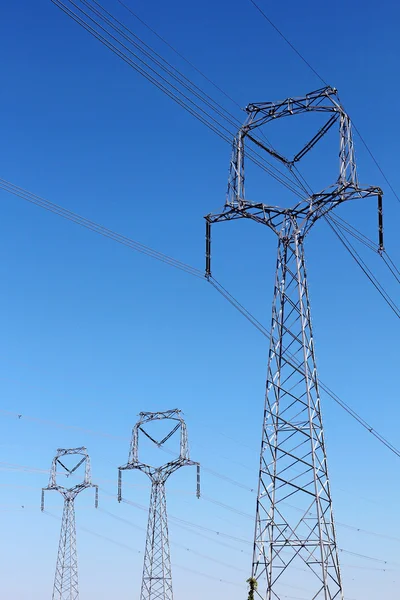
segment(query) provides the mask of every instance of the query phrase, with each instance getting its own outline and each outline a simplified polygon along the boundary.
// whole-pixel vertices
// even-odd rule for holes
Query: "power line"
[[[171,521],[175,522],[180,527],[182,522],[191,528],[199,528],[209,532],[211,532],[218,536],[222,536],[245,544],[248,546],[252,546],[252,541],[240,538],[234,538],[228,534],[209,528],[207,528],[192,522],[183,520],[174,516],[170,516]],[[400,567],[400,564],[392,561],[363,554],[352,551],[345,548],[339,548],[340,552],[366,560]],[[358,528],[341,523],[336,523],[342,527],[371,535],[399,541],[400,539],[385,535],[365,530],[361,530]],[[145,512],[147,511],[146,506],[124,499],[123,502],[141,510]],[[225,508],[232,508],[222,503],[214,502]],[[243,513],[242,516],[247,516],[252,519],[254,518],[248,513]],[[233,546],[228,546],[231,548],[238,550]],[[234,511],[239,514],[243,511]],[[192,531],[193,533],[198,534],[196,531]],[[183,528],[187,530],[187,526]],[[213,538],[209,538],[208,539],[213,540]]]
[[[400,198],[387,177],[379,163],[375,157],[367,143],[361,134],[359,130],[353,122],[353,127],[367,151],[370,156],[389,187],[397,200],[400,204]]]
[[[155,59],[148,53],[146,49],[150,50],[152,52],[160,59],[170,67],[177,73],[180,73],[173,67],[160,55],[152,50],[148,44],[146,44],[120,21],[111,15],[111,13],[102,7],[100,3],[95,0],[92,0],[96,6],[100,8],[105,14],[111,17],[114,21],[120,25],[132,36],[133,36],[143,44],[144,44],[145,48],[144,52],[146,56],[148,56],[151,60]],[[326,83],[323,79],[298,51],[276,26],[273,23],[269,18],[253,0],[251,0],[254,5],[261,13],[267,20],[278,32],[283,38],[304,61],[317,75],[325,83]],[[101,29],[109,34],[109,32],[94,19],[79,7],[76,3],[71,1],[71,4],[94,23],[101,28]],[[64,7],[68,11],[70,11],[66,13],[73,17],[73,15],[78,18],[80,24],[84,26],[85,21],[83,21],[74,13],[70,14],[71,11],[62,3],[59,2],[59,0],[51,0],[55,3],[65,12]],[[104,17],[102,13],[86,0],[82,0],[82,3],[94,12],[95,16],[96,15],[104,20]],[[106,17],[105,23],[112,27],[117,32],[121,33],[121,29],[117,27]],[[360,232],[358,232],[357,237],[358,241],[363,241],[363,243],[366,243],[365,236],[362,235],[364,239],[360,238]],[[122,32],[123,37],[132,43],[134,43],[135,47],[140,47],[129,38]],[[211,108],[213,108],[208,101],[209,100],[213,101],[210,96],[206,95],[206,101]],[[196,85],[191,83],[185,75],[179,74],[191,85]],[[388,301],[387,294],[380,291],[381,295]],[[217,104],[218,106],[229,115],[230,113],[223,108],[222,106]],[[157,59],[156,63],[158,66],[165,69]],[[125,4],[120,2],[127,10],[131,10]],[[194,87],[202,94],[203,94],[202,90],[196,86]],[[121,43],[118,39],[111,35],[112,38],[118,42]],[[392,307],[393,301],[392,303],[391,298],[389,303]],[[366,268],[363,269],[368,276]],[[168,73],[171,74],[171,70],[167,70]],[[355,235],[354,231],[351,231],[352,235]],[[280,181],[285,185],[287,185],[282,180]],[[125,48],[127,47],[124,44],[121,45]],[[197,97],[200,97],[198,93],[196,92]],[[233,123],[237,125],[237,120]],[[389,268],[393,274],[393,270],[389,267]],[[256,159],[257,164],[260,162]],[[232,116],[233,120],[236,118]],[[374,285],[379,289],[375,283]],[[155,73],[154,69],[151,70]],[[144,51],[141,48],[142,53]],[[175,90],[178,89],[174,87]],[[351,254],[351,250],[349,249],[349,250]],[[370,280],[372,278],[369,276]],[[184,97],[189,99],[186,96]],[[62,4],[62,6],[58,5]],[[134,16],[137,16],[134,14],[133,12]],[[163,77],[164,81],[167,81],[164,79]],[[191,89],[189,88],[185,87],[188,89]],[[216,122],[214,118],[214,122]],[[378,282],[378,286],[380,285]],[[175,75],[174,76],[176,79]],[[177,80],[180,81],[182,80]],[[303,188],[304,190],[304,185]]]
[[[202,532],[206,532],[213,533],[219,537],[225,538],[235,542],[247,545],[252,545],[251,541],[217,530],[171,515],[170,519],[180,527],[192,532],[198,534],[193,528]],[[341,527],[360,533],[394,541],[400,543],[400,538],[390,535],[368,530],[338,521],[335,523]],[[238,515],[253,520],[253,516],[250,514],[203,494],[202,499],[212,503]],[[23,465],[11,464],[11,470],[30,472],[37,474],[49,474],[49,470],[40,469]],[[142,504],[123,498],[122,502],[148,513],[148,508]],[[99,489],[103,494],[112,498],[117,498],[116,494],[108,492],[105,488],[99,487]],[[8,484],[13,487],[26,487],[32,489],[37,489],[32,486],[23,486],[16,484]],[[286,502],[287,506],[297,510],[302,510]],[[217,540],[206,536],[206,539],[219,543]],[[253,492],[255,491],[247,487],[247,491]],[[227,546],[233,549],[239,550],[233,546]],[[375,559],[385,562],[389,562],[382,559]],[[10,463],[0,463],[0,465],[4,464],[8,465]],[[134,525],[137,527],[144,530],[144,528]],[[375,560],[369,556],[368,559]],[[106,481],[101,479],[98,481]]]
[[[400,272],[399,270],[388,254],[387,254],[385,250],[381,255],[382,259],[398,283],[400,283]]]
[[[192,522],[183,520],[174,516],[170,516],[170,519],[178,525],[185,524],[191,528],[199,528],[213,533],[219,537],[221,536],[230,539],[246,544],[248,546],[252,546],[252,541],[231,536],[223,532],[204,527]],[[399,563],[392,561],[354,552],[345,548],[338,548],[340,552],[366,560],[400,567]],[[394,538],[391,536],[357,528],[340,522],[336,523],[345,528],[358,532],[393,540],[400,542],[400,538]],[[146,506],[124,499],[123,502],[139,509],[145,512],[147,511]],[[242,513],[242,511],[234,511],[239,515],[248,517],[252,519],[254,518],[248,513]],[[226,508],[233,508],[216,501],[214,503]],[[233,546],[228,546],[231,548],[238,550]],[[192,531],[193,533],[198,534],[196,531]],[[187,526],[183,528],[187,530]],[[213,538],[209,538],[208,539],[213,540]]]
[[[346,403],[322,381],[319,378],[319,385],[321,389],[365,429],[387,448],[398,457],[400,458],[400,449],[395,446],[382,435],[378,432],[353,409]],[[218,286],[214,286],[217,291],[224,297],[247,319],[251,322],[253,326],[269,340],[270,337],[269,332],[247,309],[240,304],[238,300],[224,288],[220,290]],[[288,351],[288,354],[296,365],[298,362],[295,356]]]
[[[244,569],[237,568],[237,567],[222,561],[212,556],[201,553],[196,550],[178,542],[171,540],[170,544],[176,547],[183,549],[188,552],[195,555],[230,569],[247,573]],[[107,510],[99,508],[99,510],[110,517],[120,522],[140,530],[146,532],[146,527],[140,526],[135,524],[130,521],[111,512]]]
[[[124,549],[127,549],[135,553],[139,554],[143,554],[142,551],[134,548],[116,540],[103,535],[98,532],[88,528],[78,525],[77,528],[88,533]],[[188,572],[216,581],[226,584],[235,585],[233,586],[242,587],[239,584],[209,575],[193,569],[174,563],[173,562],[173,566]],[[57,516],[47,511],[42,511],[47,515],[57,520],[60,520]]]
[[[370,560],[376,560],[374,559],[370,558],[372,559]],[[365,558],[369,558],[371,557],[367,557]],[[360,554],[359,556],[361,556]],[[159,260],[160,260],[160,259],[159,258]]]
[[[233,136],[237,133],[237,128],[233,131],[224,125],[216,118],[190,97],[186,93],[191,93],[213,111],[220,115],[214,106],[210,105],[209,96],[145,43],[122,23],[124,31],[85,0],[81,0],[82,4],[88,7],[103,21],[103,25],[74,2],[69,0],[69,4],[75,7],[84,17],[81,17],[60,0],[50,0],[60,9],[135,70],[224,140],[231,145]],[[297,196],[303,191],[300,185],[253,149],[249,149],[248,157],[257,165]],[[123,38],[126,42],[131,44],[155,64],[155,68],[139,56],[117,37],[114,33]],[[229,123],[237,126],[238,121],[231,113],[222,107],[225,113],[222,117]],[[92,0],[106,15],[110,15],[115,22],[121,23],[101,6],[96,0]],[[217,102],[211,99],[212,103],[221,107]],[[161,64],[157,56],[168,66]],[[142,44],[140,47],[132,36]],[[155,58],[149,54],[149,50],[154,54]],[[172,77],[174,84],[167,78]],[[178,87],[183,86],[184,91]]]
[[[209,560],[226,568],[232,569],[240,572],[247,573],[247,571],[235,565],[229,564],[213,557],[209,555],[201,553],[189,547],[185,544],[178,543],[171,540],[171,544],[199,557],[204,559]],[[102,512],[106,514],[112,518],[127,525],[146,532],[146,528],[137,525],[133,523],[127,519],[121,517],[109,511],[102,509],[98,509]],[[294,586],[289,584],[283,584],[286,588],[298,589],[308,591],[298,586]],[[235,547],[230,546],[231,549]],[[305,572],[305,570],[301,569]]]
[[[220,541],[208,536],[205,536],[197,531],[213,533],[219,538],[225,538],[249,546],[253,545],[251,541],[217,530],[171,515],[168,517],[178,526],[197,535],[200,535],[205,538],[216,543],[221,543]],[[337,525],[355,532],[369,535],[398,542],[400,542],[400,538],[349,525],[338,521]],[[400,564],[393,561],[388,560],[354,552],[344,548],[338,548],[342,552],[360,558],[371,561],[400,566]],[[216,500],[203,495],[202,497],[208,501],[225,509],[235,512],[235,514],[253,519],[252,515],[239,510]],[[144,531],[147,530],[143,527],[135,524],[104,509],[99,510],[120,521]],[[133,507],[137,508],[146,513],[149,509],[142,504],[123,498],[122,502]],[[34,473],[49,472],[44,470],[25,466],[20,466],[22,470],[36,472]],[[103,487],[98,488],[104,494],[113,498],[117,497],[115,494],[107,492]],[[222,544],[232,549],[242,551],[233,545]],[[195,551],[180,544],[174,544],[195,553]],[[203,555],[202,557],[215,560],[211,557]],[[50,515],[57,519],[59,518],[54,515]],[[20,465],[12,465],[17,468]],[[289,504],[292,508],[297,508]],[[225,564],[224,566],[231,566]]]
[[[347,221],[338,215],[334,215],[330,212],[330,218],[336,225],[340,227],[351,235],[361,243],[373,251],[379,254],[379,250],[378,245]]]
[[[328,84],[322,76],[295,46],[290,41],[254,0],[249,0],[251,3],[287,44],[304,63],[319,79],[324,85],[328,86]],[[352,120],[353,127],[374,163],[397,200],[400,204],[400,198],[370,148],[353,121]]]
[[[213,530],[207,527],[180,519],[170,515],[171,521],[178,527],[214,543],[237,551],[243,554],[244,550],[222,541],[220,538],[225,538],[232,539],[232,537],[228,534]],[[146,507],[135,502],[126,499],[122,499],[123,502],[147,513]],[[218,539],[208,536],[204,532],[210,532],[216,534]],[[246,539],[245,544],[249,543]]]
[[[130,248],[203,280],[205,280],[203,271],[189,265],[115,232],[77,214],[27,191],[5,180],[0,178],[0,188],[23,199],[55,214],[113,240]],[[371,426],[324,383],[320,380],[320,387],[341,407],[370,433],[397,456],[400,457],[400,450],[393,445]],[[260,321],[214,278],[212,276],[209,281],[218,292],[260,332],[269,340],[269,332]],[[296,360],[293,355],[291,360]]]
[[[342,218],[328,214],[325,218],[328,224],[349,253],[392,310],[398,317],[400,309],[395,303],[383,286],[369,268],[346,237],[341,231],[345,231],[350,234],[362,243],[377,253],[398,283],[400,283],[400,272],[396,265],[387,252],[378,248],[368,237],[363,234]]]
[[[12,183],[0,178],[0,189],[19,197],[46,210],[93,231],[97,233],[132,249],[187,273],[201,279],[204,279],[204,273],[200,270],[174,258],[158,251],[137,241],[122,235],[82,216],[47,200],[13,184]]]
[[[196,528],[213,533],[219,537],[221,536],[244,544],[248,546],[252,546],[252,542],[246,539],[234,537],[228,534],[215,530],[211,528],[202,526],[192,522],[170,515],[170,519],[178,525],[180,526],[184,523],[184,527],[187,531],[187,526]],[[400,566],[400,564],[393,561],[374,557],[354,552],[345,548],[338,548],[343,553],[367,560],[396,566]],[[386,539],[391,539],[400,542],[400,538],[394,538],[390,536],[366,530],[363,530],[340,522],[336,523],[342,527],[374,536],[382,537]],[[143,505],[123,498],[123,502],[141,510],[147,513],[147,508]],[[253,519],[253,516],[242,511],[235,511],[237,514]],[[228,505],[215,501],[212,503],[214,503],[228,509],[233,509]],[[231,548],[238,550],[233,546],[228,546]],[[196,531],[192,531],[193,533],[198,534]],[[213,540],[213,538],[209,538],[208,539]]]
[[[231,140],[226,134],[231,132],[223,126],[218,130],[218,123],[214,117],[210,115],[187,96],[176,88],[176,86],[168,82],[165,77],[160,76],[160,80],[156,79],[157,72],[136,54],[129,50],[123,43],[116,39],[114,35],[110,34],[111,39],[115,41],[136,58],[139,63],[130,58],[125,52],[117,47],[114,43],[107,39],[77,14],[75,13],[62,2],[58,0],[50,0],[68,16],[81,26],[99,41],[113,52],[148,80],[200,121],[215,132],[220,137],[226,141]],[[71,4],[81,12],[85,16],[96,25],[97,23],[92,17],[71,0]],[[106,31],[103,26],[98,25],[101,30]],[[149,66],[149,72],[144,69]],[[171,89],[166,86],[169,85]]]
[[[340,216],[330,213],[329,217],[332,222],[351,235],[358,241],[376,253],[383,261],[398,283],[400,283],[400,271],[386,250],[381,250],[378,245],[348,222]]]
[[[115,17],[96,0],[89,2],[86,0],[79,0],[100,19],[128,42],[141,52],[159,68],[190,92],[197,98],[203,102],[231,125],[237,127],[242,124],[219,103],[193,82],[191,81],[162,56],[146,43],[136,34],[123,23]],[[88,13],[83,13],[88,17],[105,31],[98,21],[89,17]],[[108,18],[109,16],[117,25],[117,26]],[[151,68],[148,63],[144,63],[147,67]],[[99,11],[93,5],[98,6]],[[159,72],[153,72],[158,75]],[[78,8],[77,4],[73,4]]]
[[[92,4],[86,0],[80,0],[86,6],[99,18],[104,20],[105,24],[121,35],[126,40],[142,52],[160,68],[164,70],[168,74],[173,76],[178,83],[182,83],[187,90],[194,91],[196,97],[206,102],[207,106],[215,110],[213,104],[217,106],[217,110],[218,114],[228,120],[229,123],[237,127],[238,123],[236,118],[220,104],[214,101],[213,99],[181,73],[158,53],[156,52],[133,32],[117,19],[98,2],[96,0],[92,0]],[[278,174],[270,172],[269,168],[275,168],[272,164],[267,161],[269,166],[266,170],[281,183],[296,193],[296,191],[289,182],[290,180],[281,171],[277,170]],[[112,37],[112,39],[121,44],[122,43],[96,20],[71,0],[72,5],[95,24]],[[370,248],[375,250],[373,243],[360,232],[352,228],[350,233],[363,243],[366,243]],[[82,20],[79,16],[72,12],[62,3],[58,0],[51,0],[55,3],[63,10],[66,9],[68,15],[77,17],[79,23],[83,26],[86,22]],[[260,10],[263,15],[277,30],[291,47],[297,52],[294,47],[276,27],[255,2],[252,3]],[[266,168],[262,161],[262,157],[258,154],[252,158],[261,168]],[[297,182],[306,194],[307,190],[298,178],[302,175],[299,173],[296,177]],[[127,7],[124,3],[119,2],[136,17],[138,16]],[[148,67],[149,65],[145,63],[135,54],[133,55]],[[119,25],[117,27],[108,17],[108,16]],[[300,53],[299,56],[308,64],[309,64]],[[122,31],[121,27],[129,34],[128,36]],[[180,91],[174,85],[173,87],[174,91]],[[348,229],[351,225],[347,224],[343,226]],[[139,42],[142,46],[135,42],[132,36]],[[229,134],[232,133],[223,127],[222,128]],[[207,113],[213,120],[215,124],[217,121]],[[167,65],[167,69],[160,61],[160,60]],[[390,266],[389,267],[392,273],[397,278]],[[191,100],[185,95],[184,97],[191,102]],[[122,44],[123,48],[127,49],[126,45]],[[166,79],[162,77],[163,81],[168,83]],[[155,70],[151,68],[151,71],[156,74]],[[160,38],[167,44],[164,38]],[[201,108],[196,104],[196,108]],[[146,23],[142,22],[148,27]],[[91,29],[89,32],[93,33]],[[100,9],[99,11],[96,6]],[[285,181],[282,177],[286,179]],[[292,170],[291,175],[293,174]]]
[[[276,25],[267,15],[261,8],[254,0],[249,0],[258,11],[280,36],[290,47],[297,55],[307,66],[320,80],[325,86],[330,86],[325,80],[316,70],[310,63],[297,49]]]
[[[121,0],[117,0],[121,6],[122,6],[136,19],[141,23],[176,54],[178,56],[188,64],[192,68],[199,74],[216,89],[224,95],[228,99],[240,109],[242,110],[242,108],[238,102],[233,98],[217,84],[212,80],[194,64],[189,60],[156,31],[125,3]]]
[[[324,79],[305,58],[260,7],[254,0],[249,0],[268,22],[300,58],[327,87],[329,85]],[[371,273],[364,263],[361,266],[362,258],[355,258],[354,254],[357,254],[353,248],[353,251],[345,244],[345,246],[353,257],[361,267],[367,276],[392,309],[395,308],[394,302],[383,289],[381,285]],[[376,245],[363,234],[343,219],[330,215],[330,219],[338,225],[337,220],[342,221],[341,226],[362,243],[366,244],[371,250],[377,251]],[[400,199],[393,188],[358,130],[353,123],[354,128],[358,134],[369,153],[396,197],[400,203]],[[379,253],[387,266],[398,282],[400,283],[400,272],[392,260],[388,257],[394,268],[389,265],[383,253]],[[309,185],[299,172],[297,174],[303,179],[305,186],[303,189],[307,192],[306,188],[311,189]]]
[[[393,261],[387,253],[386,251],[385,253],[387,258],[395,270],[398,275],[400,275],[400,271],[397,267]]]
[[[331,217],[329,216],[325,216],[325,220],[338,238],[370,281],[388,305],[397,317],[400,318],[400,307],[397,306],[395,302],[389,295],[368,267],[365,262],[345,236],[339,229],[337,225],[333,222]]]

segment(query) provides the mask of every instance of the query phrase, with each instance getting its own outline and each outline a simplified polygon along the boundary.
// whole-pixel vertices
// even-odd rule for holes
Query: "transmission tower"
[[[122,470],[136,469],[145,473],[151,479],[151,492],[141,592],[140,600],[173,600],[172,578],[168,529],[165,484],[170,475],[182,467],[197,465],[197,497],[200,498],[200,464],[190,460],[186,424],[181,415],[181,411],[177,409],[163,412],[143,412],[139,414],[140,419],[133,428],[128,463],[124,466],[119,467],[118,488],[118,500],[122,501]],[[180,452],[178,457],[162,466],[156,467],[140,462],[139,457],[139,433],[143,433],[150,441],[160,448],[180,429]],[[150,435],[144,428],[148,423],[161,420],[169,420],[173,422],[172,429],[159,441]]]
[[[44,491],[57,491],[64,497],[64,504],[55,575],[52,600],[79,600],[77,552],[76,545],[75,500],[78,494],[87,488],[95,487],[95,507],[98,507],[98,486],[91,483],[91,474],[90,459],[85,447],[69,449],[58,449],[51,466],[49,485],[42,489],[41,511],[44,511]],[[68,477],[76,472],[84,464],[84,476],[83,481],[69,488],[57,484],[57,475],[62,474]],[[66,456],[77,456],[77,461],[70,468],[64,464]]]
[[[211,279],[211,224],[243,218],[251,219],[270,228],[278,236],[278,246],[267,374],[265,406],[263,423],[253,556],[250,589],[263,599],[278,600],[286,598],[283,586],[305,577],[307,582],[310,600],[343,600],[343,595],[337,548],[320,401],[303,243],[312,226],[322,217],[329,219],[329,212],[343,202],[371,197],[378,197],[379,243],[383,249],[382,206],[382,191],[377,187],[360,187],[357,177],[350,120],[340,103],[335,89],[326,87],[299,98],[289,98],[283,101],[251,104],[246,108],[248,117],[234,141],[227,197],[223,211],[206,216],[206,276]],[[339,129],[340,169],[336,184],[315,194],[304,184],[304,194],[292,208],[285,208],[246,201],[244,188],[245,145],[253,144],[289,169],[298,182],[303,182],[295,166],[336,123]],[[256,130],[277,119],[311,112],[326,113],[326,122],[293,158],[287,159],[268,143],[256,137]],[[307,571],[308,575],[299,575],[299,570]]]

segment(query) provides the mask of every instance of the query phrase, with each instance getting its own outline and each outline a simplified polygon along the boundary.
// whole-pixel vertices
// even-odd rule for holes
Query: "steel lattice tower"
[[[151,413],[146,411],[139,414],[140,419],[133,428],[128,464],[119,468],[118,489],[118,500],[122,501],[122,470],[138,469],[146,474],[151,480],[151,492],[141,592],[140,600],[173,600],[172,577],[167,517],[165,484],[170,475],[182,467],[197,465],[197,497],[200,497],[200,464],[190,460],[189,456],[187,430],[185,422],[181,416],[181,411],[177,409],[167,411]],[[154,467],[139,461],[139,433],[142,433],[155,444],[160,447],[175,434],[180,429],[180,452],[179,457],[160,467]],[[173,428],[161,441],[157,441],[144,429],[144,425],[154,421],[165,420],[172,420]]]
[[[206,217],[206,276],[211,279],[211,223],[246,218],[268,226],[278,237],[278,252],[272,310],[272,319],[261,449],[252,570],[250,589],[263,599],[280,600],[286,597],[280,586],[299,580],[299,569],[307,572],[307,582],[310,600],[344,600],[338,558],[320,400],[303,244],[305,237],[315,222],[343,202],[377,196],[381,243],[382,191],[377,187],[360,187],[357,179],[350,120],[340,103],[335,89],[327,87],[298,98],[275,102],[251,104],[247,107],[248,118],[234,141],[227,198],[223,211]],[[245,142],[252,142],[295,174],[296,163],[311,150],[333,125],[339,123],[340,149],[340,173],[335,184],[319,193],[311,193],[290,209],[246,201],[244,190]],[[326,113],[327,121],[307,144],[289,161],[267,143],[255,137],[254,130],[274,120],[309,112]]]
[[[91,482],[91,474],[90,459],[85,447],[70,449],[58,449],[52,464],[48,488],[42,488],[41,510],[44,511],[44,491],[56,490],[64,497],[64,503],[60,536],[54,582],[52,600],[79,600],[78,573],[77,551],[76,546],[75,501],[78,494],[87,488],[95,487],[95,503],[96,509],[98,504],[98,487]],[[82,482],[70,488],[57,484],[57,469],[61,469],[62,473],[68,477],[77,471],[84,464],[84,478]],[[76,464],[70,468],[63,464],[61,458],[72,455],[78,457]]]

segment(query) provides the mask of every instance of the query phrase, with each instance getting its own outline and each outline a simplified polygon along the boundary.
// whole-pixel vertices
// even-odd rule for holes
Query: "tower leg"
[[[293,217],[288,216],[285,228],[279,239],[276,275],[273,304],[271,333],[261,451],[252,572],[252,576],[257,582],[257,596],[267,600],[280,600],[286,597],[288,589],[300,581],[312,600],[343,600],[343,594],[338,559],[320,404],[304,255],[303,242]]]
[[[57,560],[52,600],[79,600],[78,581],[77,555],[76,544],[76,534],[75,513],[74,500],[65,498]]]
[[[141,600],[173,600],[172,579],[167,517],[165,488],[164,481],[153,480],[152,484],[145,553],[141,593]]]

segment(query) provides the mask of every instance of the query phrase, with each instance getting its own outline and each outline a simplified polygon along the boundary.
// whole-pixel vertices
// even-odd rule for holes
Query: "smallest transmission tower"
[[[64,504],[57,560],[53,591],[52,600],[79,600],[77,552],[76,547],[75,500],[78,494],[87,488],[95,487],[95,507],[98,507],[98,486],[93,484],[91,480],[91,473],[90,458],[85,447],[69,449],[58,449],[52,463],[50,474],[49,485],[42,489],[41,511],[44,511],[44,491],[57,491],[64,497]],[[84,464],[84,476],[83,481],[69,488],[57,484],[57,474],[61,473],[67,477],[75,473]],[[77,456],[77,461],[69,467],[65,466],[65,456]]]
[[[167,518],[165,484],[170,475],[182,467],[197,465],[197,497],[200,498],[200,465],[189,458],[188,440],[186,424],[181,415],[181,410],[174,409],[163,412],[143,412],[139,414],[140,419],[133,428],[128,464],[119,468],[118,489],[118,501],[122,500],[122,470],[138,469],[148,475],[151,481],[151,493],[146,542],[141,593],[140,600],[173,600],[172,579]],[[159,448],[176,433],[180,428],[180,452],[178,457],[164,465],[156,467],[139,462],[139,432],[141,432]],[[176,422],[171,429],[160,442],[155,439],[144,429],[144,425],[154,421],[164,420],[165,419]]]

